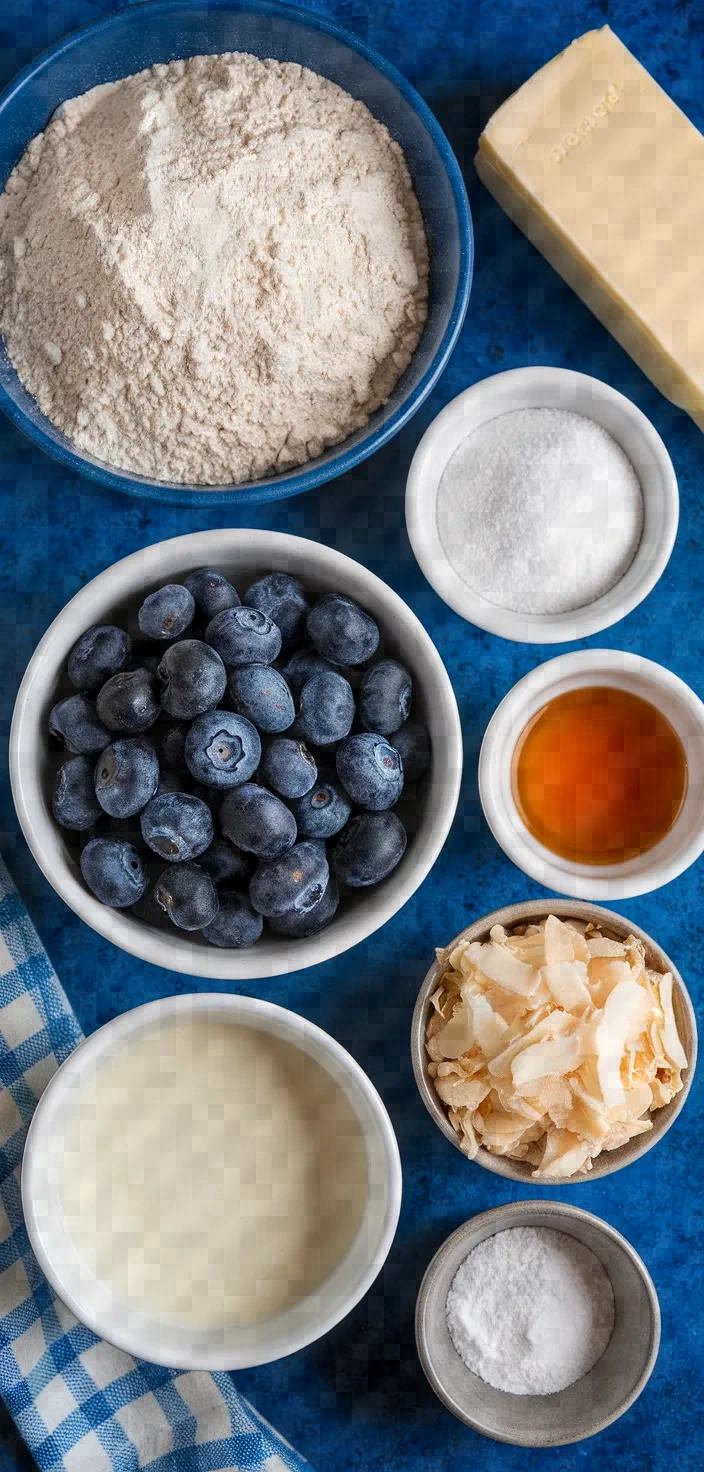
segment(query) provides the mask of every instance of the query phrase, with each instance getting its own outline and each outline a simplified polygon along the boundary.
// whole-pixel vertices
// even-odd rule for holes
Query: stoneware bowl
[[[395,1233],[400,1207],[402,1183],[400,1158],[393,1128],[381,1098],[360,1066],[332,1037],[297,1014],[265,1001],[217,993],[169,997],[134,1009],[104,1025],[74,1051],[51,1080],[33,1116],[26,1143],[22,1171],[22,1201],[28,1233],[41,1270],[64,1303],[96,1334],[138,1358],[182,1369],[235,1369],[266,1363],[292,1353],[319,1338],[344,1317],[367,1291],[386,1259]],[[197,1330],[187,1326],[167,1325],[147,1315],[138,1305],[122,1302],[98,1281],[81,1257],[66,1228],[62,1204],[61,1184],[64,1140],[81,1095],[97,1073],[130,1040],[163,1021],[212,1018],[263,1031],[298,1048],[323,1068],[345,1094],[360,1124],[366,1145],[368,1166],[368,1199],[357,1236],[344,1259],[318,1290],[286,1310],[254,1325]]]
[[[10,764],[14,803],[29,847],[47,879],[75,913],[100,934],[141,959],[188,975],[237,980],[288,973],[330,959],[372,934],[405,904],[431,869],[450,830],[458,799],[462,766],[462,742],[459,715],[451,683],[437,650],[415,615],[389,587],[360,564],[318,543],[269,531],[223,529],[194,533],[151,546],[118,562],[85,586],[58,615],[34,652],[18,692],[12,726]],[[81,633],[91,625],[108,622],[126,625],[148,592],[165,583],[182,580],[193,568],[211,565],[222,569],[241,590],[263,573],[278,569],[296,575],[311,593],[337,590],[359,601],[379,623],[386,651],[404,661],[414,678],[414,712],[429,726],[433,752],[431,770],[419,781],[416,800],[402,799],[398,809],[409,830],[409,844],[400,865],[383,884],[344,900],[332,924],[318,935],[295,942],[266,933],[253,947],[239,951],[218,949],[193,933],[151,927],[128,912],[103,906],[85,887],[78,864],[79,849],[55,823],[50,809],[53,771],[60,762],[48,748],[47,716],[55,700],[68,652]]]
[[[416,1342],[421,1365],[434,1391],[454,1415],[480,1433],[497,1441],[528,1447],[549,1447],[571,1444],[598,1433],[623,1415],[641,1394],[655,1365],[660,1339],[660,1313],[656,1289],[645,1266],[631,1245],[611,1226],[591,1213],[563,1203],[528,1200],[507,1204],[477,1215],[458,1228],[443,1244],[428,1267],[419,1292],[416,1313]],[[446,1323],[445,1306],[449,1288],[460,1265],[480,1242],[500,1231],[525,1226],[550,1228],[569,1234],[595,1253],[610,1278],[614,1295],[615,1321],[612,1336],[602,1357],[586,1375],[562,1391],[546,1395],[517,1395],[494,1389],[469,1369],[454,1348]]]
[[[615,624],[638,605],[654,587],[667,565],[677,532],[679,509],[677,482],[669,453],[654,427],[638,407],[612,387],[591,376],[556,367],[525,367],[494,375],[463,391],[440,412],[420,441],[411,464],[407,481],[406,516],[410,541],[422,571],[441,598],[461,616],[482,629],[516,642],[562,643],[587,637]],[[452,568],[439,537],[436,505],[439,485],[447,463],[466,436],[482,424],[513,411],[535,407],[570,410],[596,422],[610,433],[631,461],[641,485],[644,510],[643,532],[634,560],[618,583],[606,594],[582,608],[561,614],[529,615],[502,608],[474,592]]]
[[[510,928],[523,923],[538,923],[549,915],[595,923],[612,939],[623,939],[630,934],[644,942],[647,965],[662,973],[671,971],[674,979],[673,1006],[679,1034],[688,1060],[681,1091],[666,1105],[651,1114],[653,1130],[634,1138],[618,1149],[599,1154],[589,1171],[567,1179],[546,1183],[560,1188],[584,1184],[606,1176],[641,1158],[662,1139],[684,1106],[694,1075],[697,1057],[697,1025],[693,1006],[683,980],[670,958],[644,930],[623,916],[590,903],[547,898],[508,906],[474,922],[451,942],[452,947],[461,940],[484,941],[495,924]],[[432,1010],[430,1000],[443,969],[437,960],[427,973],[418,995],[412,1020],[411,1049],[414,1074],[423,1103],[437,1126],[459,1151],[459,1139],[427,1073],[426,1028]],[[531,1165],[499,1156],[481,1146],[475,1163],[509,1180],[542,1188],[543,1182],[533,1179]]]
[[[491,831],[506,854],[524,872],[550,890],[596,901],[617,901],[653,891],[683,873],[704,851],[704,704],[683,680],[666,668],[639,655],[611,649],[588,649],[556,657],[532,670],[509,691],[492,715],[481,747],[478,773],[480,801]],[[606,865],[576,863],[553,853],[529,833],[515,801],[512,788],[512,761],[521,733],[540,709],[557,696],[587,686],[610,687],[628,691],[655,706],[673,726],[683,746],[687,764],[687,782],[681,809],[671,829],[652,849],[626,862]]]
[[[154,501],[202,507],[264,502],[304,492],[353,468],[396,435],[427,397],[447,363],[464,320],[471,286],[473,251],[472,221],[462,174],[450,144],[429,107],[405,78],[362,40],[321,15],[274,0],[151,0],[144,4],[126,5],[65,37],[22,71],[0,97],[0,189],[32,138],[42,130],[59,104],[101,83],[111,82],[168,60],[233,50],[296,63],[318,72],[366,104],[403,150],[424,218],[430,253],[429,314],[417,351],[386,404],[372,415],[368,424],[305,465],[246,485],[199,488],[143,478],[113,467],[78,451],[49,421],[20,382],[0,342],[0,406],[37,445],[77,473],[127,494]]]

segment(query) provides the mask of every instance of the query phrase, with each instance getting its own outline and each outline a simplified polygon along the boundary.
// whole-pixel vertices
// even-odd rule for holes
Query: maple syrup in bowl
[[[690,688],[672,672],[642,657],[613,650],[585,650],[549,661],[520,680],[499,705],[486,732],[479,761],[479,790],[484,813],[496,840],[522,870],[555,892],[596,900],[620,899],[651,891],[682,873],[704,850],[704,705]]]
[[[670,831],[681,809],[687,782],[687,763],[683,745],[670,722],[657,707],[627,689],[605,686],[583,686],[554,697],[529,721],[515,748],[512,766],[513,793],[519,813],[533,837],[561,858],[584,864],[617,864],[649,851]]]

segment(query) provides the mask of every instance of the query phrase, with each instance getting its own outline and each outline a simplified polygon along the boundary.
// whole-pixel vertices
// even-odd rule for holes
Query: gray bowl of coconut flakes
[[[533,1447],[568,1445],[598,1433],[625,1413],[643,1391],[656,1362],[660,1338],[660,1313],[656,1289],[639,1255],[616,1230],[587,1211],[558,1202],[519,1201],[482,1213],[459,1227],[438,1250],[423,1278],[416,1307],[416,1343],[421,1364],[433,1390],[456,1417],[483,1435],[510,1444]]]

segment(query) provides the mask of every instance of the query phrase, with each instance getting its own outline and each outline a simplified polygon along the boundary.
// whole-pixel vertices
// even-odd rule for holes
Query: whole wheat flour
[[[46,414],[80,449],[117,467],[158,479],[205,485],[249,481],[302,463],[344,439],[386,401],[418,344],[427,311],[427,248],[422,219],[401,149],[363,104],[329,81],[297,65],[230,53],[160,65],[66,102],[26,151],[0,197],[0,328],[18,374]]]

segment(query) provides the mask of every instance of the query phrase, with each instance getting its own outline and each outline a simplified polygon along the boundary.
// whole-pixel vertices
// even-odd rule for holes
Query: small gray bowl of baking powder
[[[458,1419],[487,1437],[516,1446],[545,1447],[572,1444],[598,1433],[623,1415],[641,1394],[655,1365],[660,1341],[660,1312],[656,1290],[644,1263],[623,1236],[593,1213],[559,1202],[518,1201],[481,1213],[459,1227],[437,1251],[423,1278],[416,1307],[416,1344],[422,1367],[435,1393]],[[565,1316],[563,1330],[552,1320],[551,1331],[562,1338],[563,1368],[548,1341],[544,1303],[523,1301],[514,1306],[517,1324],[531,1321],[536,1347],[535,1365],[501,1337],[510,1316],[488,1328],[485,1316],[492,1290],[487,1271],[501,1244],[506,1252],[515,1243],[517,1259],[526,1246],[527,1227],[538,1242],[537,1272],[547,1269],[561,1239],[564,1257],[552,1292],[553,1305],[562,1298]],[[496,1382],[533,1385],[532,1394],[499,1389],[468,1367],[467,1360],[479,1365]],[[559,1390],[543,1392],[539,1387],[578,1371],[579,1377]],[[586,1313],[584,1286],[590,1285],[594,1295],[593,1314]],[[469,1257],[482,1243],[484,1262]],[[580,1363],[587,1364],[599,1357],[580,1375]],[[597,1259],[590,1274],[589,1255]],[[500,1233],[504,1242],[490,1244]]]

